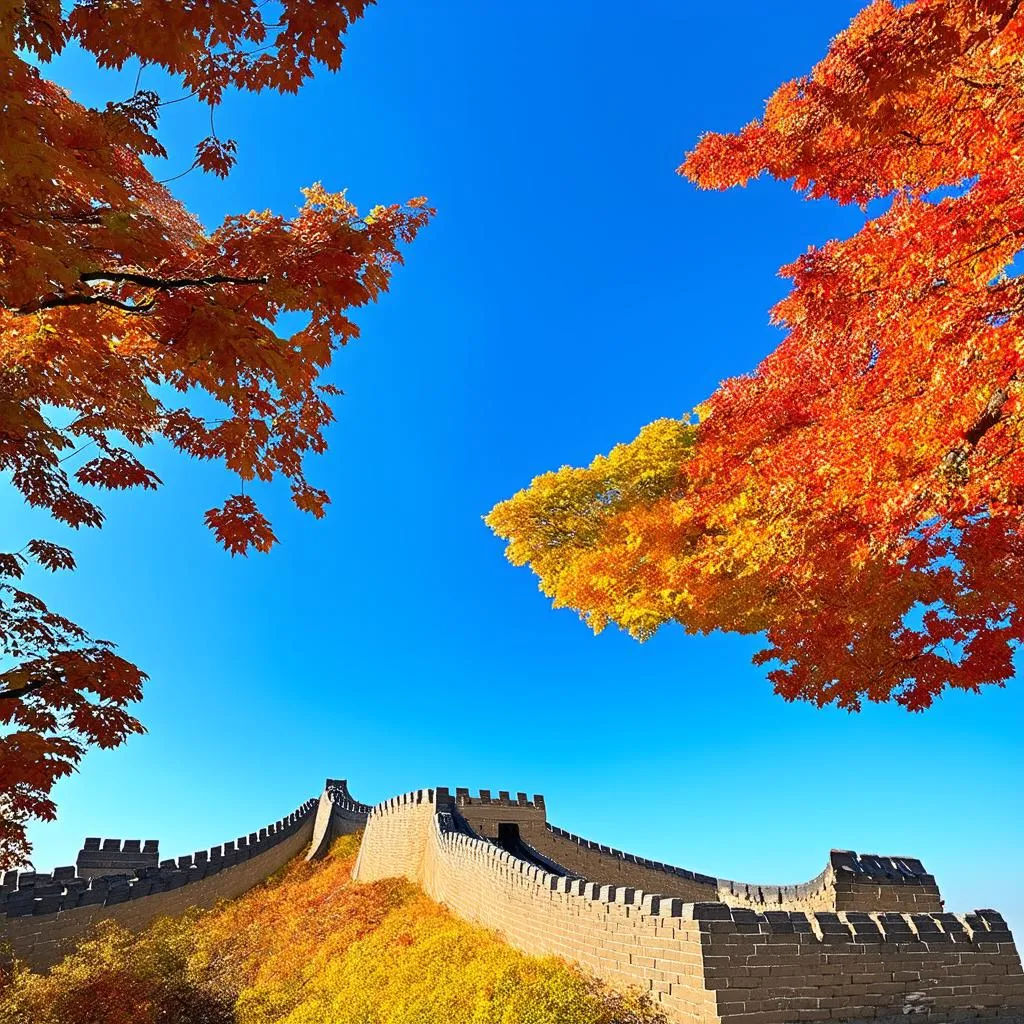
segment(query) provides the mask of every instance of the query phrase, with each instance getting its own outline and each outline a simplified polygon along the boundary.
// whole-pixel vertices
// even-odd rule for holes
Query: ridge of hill
[[[361,833],[336,838],[323,860],[307,862],[297,859],[242,896],[208,910],[161,918],[137,934],[110,920],[45,975],[16,966],[0,977],[0,1024],[322,1024],[453,1024],[661,1024],[665,1018],[638,992],[619,992],[557,957],[532,957],[513,949],[492,932],[456,918],[407,880],[394,878],[364,883],[351,880]]]

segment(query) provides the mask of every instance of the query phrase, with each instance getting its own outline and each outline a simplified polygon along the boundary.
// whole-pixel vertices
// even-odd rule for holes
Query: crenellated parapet
[[[455,794],[455,804],[462,810],[468,808],[472,809],[497,807],[502,808],[523,808],[536,811],[545,812],[545,798],[539,794],[535,794],[531,800],[525,792],[518,792],[513,796],[510,791],[499,791],[493,796],[491,790],[481,788],[475,795],[467,788],[457,787]],[[446,788],[444,792],[449,793]]]
[[[943,910],[943,902],[936,880],[916,858],[861,854],[846,850],[831,850],[828,866],[810,882],[792,885],[766,885],[717,879],[718,898],[730,904],[761,910],[840,910],[868,912],[882,910],[937,913]]]
[[[453,805],[478,833],[492,839],[497,838],[499,826],[514,824],[523,838],[531,838],[546,822],[546,807],[544,797],[538,793],[531,798],[524,792],[496,791],[482,789],[474,793],[467,788],[457,786],[453,800]],[[441,786],[438,791],[444,799],[451,799],[449,790]]]
[[[103,905],[109,906],[180,888],[198,882],[264,854],[296,832],[314,808],[315,802],[310,800],[285,817],[257,831],[214,847],[158,862],[158,842],[146,840],[143,857],[139,857],[140,841],[125,840],[123,846],[116,840],[87,840],[77,860],[80,866],[85,858],[85,872],[72,866],[56,868],[52,873],[6,871],[0,884],[0,912],[10,918],[44,915],[88,906]],[[90,864],[88,855],[97,851],[109,867]]]
[[[557,955],[582,964],[615,985],[639,985],[677,1024],[789,1024],[797,1020],[892,1024],[902,1020],[1024,1022],[1024,970],[1003,916],[989,909],[963,914],[943,913],[934,880],[915,859],[833,852],[819,877],[799,886],[758,886],[721,880],[596,844],[545,823],[527,835],[538,800],[499,799],[440,788],[411,792],[376,805],[368,818],[354,877],[366,881],[400,875],[419,883],[430,896],[461,917],[500,932],[513,946],[535,955]],[[835,907],[835,902],[873,900],[872,910]],[[690,885],[710,898],[686,899],[678,893]],[[575,868],[585,860],[600,872],[589,876]],[[474,827],[471,817],[484,812],[484,830]],[[816,909],[786,906],[800,902],[824,904]],[[716,898],[720,888],[728,892],[729,902]],[[649,885],[622,880],[641,876]],[[919,906],[938,900],[934,911]]]
[[[324,793],[332,804],[341,810],[351,813],[366,815],[371,809],[370,805],[364,804],[358,801],[350,794],[347,784],[347,780],[327,779],[325,784]]]
[[[325,856],[334,838],[361,830],[365,825],[371,807],[356,800],[349,792],[346,780],[327,779],[323,792],[317,804],[312,840],[305,857],[307,861],[319,859]]]
[[[219,899],[237,896],[270,875],[309,843],[317,801],[309,799],[288,815],[245,836],[171,859],[159,860],[157,841],[87,839],[75,866],[58,867],[51,872],[7,871],[0,881],[0,947],[8,946],[15,956],[36,968],[46,968],[56,962],[66,949],[101,920],[112,919],[137,929],[159,916],[182,913],[190,907],[210,907]]]
[[[157,840],[147,840],[87,838],[76,860],[77,878],[91,878],[104,875],[128,873],[157,865],[159,861],[159,844]]]

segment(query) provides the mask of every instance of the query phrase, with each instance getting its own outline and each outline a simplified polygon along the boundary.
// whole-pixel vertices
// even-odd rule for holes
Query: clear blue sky
[[[695,4],[648,0],[630,6],[582,0],[522,4],[383,0],[352,33],[344,71],[319,77],[296,97],[233,97],[217,115],[220,134],[238,138],[240,165],[225,183],[191,174],[173,187],[212,226],[227,212],[295,209],[299,187],[319,179],[365,206],[426,193],[439,210],[380,305],[359,315],[364,337],[339,356],[333,377],[345,390],[328,454],[310,468],[335,499],[322,523],[290,510],[284,488],[264,495],[282,543],[270,556],[231,560],[204,529],[201,514],[235,488],[223,471],[157,452],[162,491],[105,498],[106,528],[71,538],[81,570],[44,584],[53,604],[119,646],[152,676],[140,713],[150,732],[116,751],[91,753],[79,775],[59,785],[60,821],[31,829],[40,868],[72,862],[84,836],[159,838],[165,857],[222,841],[265,824],[317,792],[325,776],[346,776],[364,801],[434,784],[544,792],[555,823],[595,839],[698,870],[751,881],[800,882],[820,871],[830,846],[919,856],[937,874],[951,910],[998,906],[1024,933],[1021,728],[1024,692],[1018,683],[977,697],[949,696],[924,716],[876,707],[857,716],[782,703],[749,661],[756,639],[664,632],[644,647],[610,631],[595,639],[570,611],[552,612],[528,572],[510,567],[480,517],[542,470],[587,461],[656,417],[682,415],[727,376],[749,369],[780,340],[766,314],[785,287],[775,271],[811,244],[856,230],[861,214],[803,200],[785,186],[766,182],[725,194],[698,192],[672,172],[703,129],[735,129],[756,115],[776,84],[809,68],[860,5],[851,2]],[[166,132],[175,174],[205,130],[205,112],[179,103]],[[28,514],[6,488],[0,509],[12,547],[35,535],[68,539]],[[87,103],[110,98],[85,61],[70,54],[53,73]]]

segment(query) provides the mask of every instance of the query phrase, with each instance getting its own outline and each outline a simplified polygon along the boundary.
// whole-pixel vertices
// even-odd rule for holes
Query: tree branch
[[[119,309],[126,312],[142,315],[151,312],[155,305],[155,298],[151,298],[141,303],[132,303],[123,301],[108,295],[101,294],[97,295],[69,295],[49,297],[19,308],[15,312],[22,315],[38,312],[46,309],[79,305],[90,305],[97,304]]]
[[[998,422],[1002,415],[1002,410],[1009,396],[1008,390],[1000,388],[992,394],[985,408],[972,426],[965,434],[966,439],[972,447],[976,446],[984,434]]]
[[[244,277],[221,274],[214,274],[203,277],[181,278],[160,278],[145,274],[125,271],[94,271],[81,274],[80,279],[83,283],[108,282],[115,284],[131,284],[163,292],[192,287],[211,287],[219,285],[265,285],[269,279],[266,275],[255,277]],[[13,310],[18,314],[25,315],[51,308],[96,304],[109,306],[125,312],[142,315],[150,313],[156,305],[156,297],[151,297],[139,303],[122,300],[110,295],[101,293],[60,295],[45,297]]]
[[[35,680],[22,686],[17,688],[0,691],[0,700],[5,699],[18,699],[45,686],[51,680]]]
[[[962,478],[966,473],[966,462],[985,434],[999,422],[1003,415],[1003,409],[1009,397],[1009,387],[1017,378],[1013,375],[1005,388],[997,388],[990,397],[985,407],[972,425],[964,434],[964,440],[945,455],[940,464],[940,471],[945,475],[955,480]]]
[[[221,284],[241,285],[250,284],[267,284],[269,279],[266,275],[255,277],[242,277],[220,274],[215,274],[202,277],[165,279],[139,273],[115,271],[94,271],[81,274],[81,279],[85,284],[97,281],[110,281],[116,283],[130,283],[158,290],[164,291],[187,287],[208,287]]]

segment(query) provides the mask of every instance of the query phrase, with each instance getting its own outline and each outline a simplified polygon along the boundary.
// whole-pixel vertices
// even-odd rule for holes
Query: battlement
[[[860,854],[853,851],[832,849],[830,856],[830,865],[837,874],[844,873],[850,875],[858,881],[866,880],[883,884],[922,884],[935,882],[935,877],[927,872],[919,859],[906,857],[882,856],[871,854]]]
[[[76,860],[77,875],[81,878],[90,878],[105,875],[128,873],[138,869],[157,865],[159,860],[159,844],[157,840],[113,839],[87,838]]]
[[[418,789],[389,798],[371,807],[368,816],[379,816],[399,811],[411,805],[427,805],[433,807],[436,803],[436,791],[432,789]],[[444,803],[448,801],[447,790],[442,790]]]
[[[348,791],[347,780],[326,779],[324,793],[333,806],[340,810],[363,815],[370,813],[371,807],[356,800]]]
[[[61,937],[77,938],[98,920],[113,917],[130,927],[243,892],[306,848],[307,859],[324,854],[334,835],[365,829],[353,875],[359,882],[404,875],[454,913],[502,933],[509,943],[531,954],[556,955],[578,962],[613,984],[641,987],[675,1024],[789,1024],[797,1020],[892,1024],[910,1015],[937,1022],[972,1020],[1024,1024],[1024,971],[1006,921],[993,909],[960,914],[944,912],[935,879],[917,859],[832,850],[824,870],[811,881],[794,885],[763,885],[726,880],[617,850],[548,824],[544,797],[520,792],[437,788],[411,790],[370,807],[353,799],[345,780],[328,779],[320,797],[264,829],[213,848],[117,874],[84,878],[71,866],[47,874],[7,872],[0,880],[0,938],[33,966],[46,967],[58,958]],[[80,854],[95,858],[158,857],[156,842],[89,839]]]
[[[746,883],[725,879],[717,879],[718,899],[731,904],[762,910],[841,910],[870,912],[884,909],[912,912],[942,912],[943,903],[935,878],[925,870],[921,861],[915,858],[859,854],[853,851],[832,849],[826,869],[809,882],[792,885],[773,885]]]
[[[326,855],[334,838],[360,830],[364,826],[372,807],[358,801],[349,793],[346,780],[327,779],[322,795],[317,803],[311,843],[305,857],[307,861],[319,859]]]
[[[108,906],[179,888],[231,868],[267,851],[294,833],[316,804],[311,799],[285,817],[250,834],[208,849],[157,862],[158,841],[112,840],[87,839],[78,859],[78,865],[86,864],[85,871],[73,866],[57,868],[51,873],[7,871],[0,883],[0,913],[9,918],[49,914],[94,905]],[[89,865],[90,858],[106,862],[107,866]]]
[[[916,859],[832,851],[825,869],[812,881],[792,886],[753,885],[714,878],[589,841],[545,822],[536,801],[503,799],[438,788],[384,801],[369,817],[355,871],[358,881],[404,875],[461,917],[501,932],[509,943],[530,954],[559,956],[578,962],[613,984],[640,986],[676,1024],[789,1024],[797,1020],[892,1024],[909,1016],[940,1022],[981,1019],[1019,1024],[1024,1020],[1024,971],[1005,920],[993,909],[957,914],[943,912],[934,879]]]
[[[461,808],[471,807],[475,808],[496,806],[504,808],[508,807],[527,808],[534,810],[545,811],[545,801],[543,796],[536,793],[531,801],[525,792],[517,792],[514,796],[508,791],[499,791],[496,796],[492,796],[492,791],[487,789],[481,789],[474,797],[468,788],[458,787],[456,791],[455,800],[456,805]]]
[[[0,945],[35,969],[45,969],[57,962],[70,945],[89,932],[98,921],[111,918],[132,929],[142,928],[158,916],[182,914],[191,907],[210,907],[220,899],[236,897],[278,869],[309,844],[317,801],[309,799],[288,815],[245,836],[172,859],[160,860],[157,841],[87,839],[79,856],[79,865],[60,867],[51,872],[7,871],[0,879]]]

